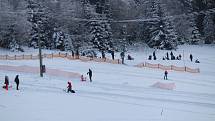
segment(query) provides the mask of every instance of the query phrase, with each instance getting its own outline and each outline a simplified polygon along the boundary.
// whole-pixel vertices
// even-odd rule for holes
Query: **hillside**
[[[77,60],[69,60],[60,58],[48,59],[43,60],[47,69],[55,69],[82,74],[87,77],[87,82],[82,82],[77,77],[51,76],[45,73],[43,78],[39,77],[39,73],[35,73],[12,71],[6,71],[7,69],[0,69],[0,84],[2,87],[5,75],[9,76],[10,85],[13,86],[7,91],[1,87],[0,92],[0,97],[1,101],[0,108],[1,120],[14,121],[36,121],[57,121],[61,120],[68,121],[72,120],[79,121],[127,121],[177,121],[187,120],[188,121],[214,121],[215,117],[215,88],[214,65],[215,59],[213,46],[180,46],[178,50],[173,52],[175,55],[184,52],[184,61],[172,60],[164,60],[160,59],[165,55],[167,51],[157,50],[156,53],[158,60],[147,60],[147,57],[155,50],[132,51],[128,52],[134,57],[133,61],[125,60],[126,65],[116,64],[111,64],[89,61],[91,62],[84,62]],[[169,71],[168,80],[163,80],[163,70],[146,68],[139,68],[132,66],[145,61],[152,63],[159,63],[165,65],[172,65],[181,66],[185,65],[192,68],[200,68],[200,73],[191,73],[185,72]],[[38,67],[40,61],[36,60],[0,60],[0,68],[3,65],[15,67],[19,66],[30,67]],[[166,84],[172,83],[176,85],[174,89],[169,90],[151,86],[158,82]],[[68,80],[72,82],[73,88],[76,92],[75,94],[65,92]],[[16,74],[19,74],[20,80],[20,90],[15,90],[15,83],[13,80]],[[93,71],[93,81],[91,84],[86,73],[90,67]],[[189,57],[189,53],[193,53],[194,59],[198,58],[201,63],[190,62]],[[1,54],[10,54],[11,52],[4,50],[0,50]],[[30,53],[23,53],[26,54],[35,53],[38,51],[32,49]],[[46,53],[54,52],[46,49]],[[115,58],[119,58],[118,53]],[[21,54],[16,52],[16,55]]]

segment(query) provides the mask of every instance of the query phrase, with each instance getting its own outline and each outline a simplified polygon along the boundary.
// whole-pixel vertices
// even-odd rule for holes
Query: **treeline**
[[[186,43],[191,44],[210,44],[215,42],[215,12],[212,11],[208,12],[210,10],[215,8],[215,4],[214,0],[193,0],[191,3],[190,0],[178,0],[174,1],[170,0],[143,0],[139,1],[135,0],[127,0],[126,2],[123,0],[20,0],[1,0],[0,9],[0,47],[11,49],[13,51],[22,51],[21,45],[37,48],[39,40],[43,48],[51,49],[70,50],[85,50],[90,48],[94,48],[102,52],[106,52],[110,50],[126,50],[127,45],[132,45],[138,43],[146,43],[150,47],[157,47],[163,49],[175,49],[178,45]]]

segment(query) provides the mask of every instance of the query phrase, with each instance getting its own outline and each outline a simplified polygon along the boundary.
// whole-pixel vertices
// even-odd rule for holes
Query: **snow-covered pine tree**
[[[90,28],[92,37],[91,42],[93,46],[93,48],[95,48],[99,50],[99,51],[103,51],[107,49],[104,48],[106,48],[104,40],[105,40],[104,37],[104,30],[103,23],[100,21],[96,21],[98,20],[94,21],[90,23],[91,29]]]
[[[206,16],[204,20],[204,31],[205,35],[204,33],[205,39],[205,44],[208,44],[215,43],[215,22],[213,22],[213,18],[215,21],[215,16],[214,18],[213,14],[210,14],[206,15]]]
[[[190,18],[190,24],[191,32],[191,36],[189,40],[189,43],[192,44],[198,44],[202,39],[203,41],[202,36],[199,31],[199,30],[196,25],[195,19],[194,15],[195,16],[194,14],[192,18]]]
[[[110,11],[107,10],[110,8],[106,8],[104,7],[109,7],[109,4],[106,5],[105,3],[101,1],[97,1],[95,4],[96,6],[96,10],[92,11],[92,9],[88,9],[87,12],[90,13],[86,18],[91,20],[87,23],[87,24],[90,29],[89,29],[90,31],[89,32],[91,36],[91,40],[89,45],[92,45],[92,47],[97,49],[102,53],[113,48],[112,39],[112,35],[110,23],[110,18],[106,18],[109,17],[110,17]],[[85,10],[87,8],[86,6]],[[94,20],[96,21],[91,21]]]
[[[110,3],[110,0],[105,0],[103,5],[104,5],[103,7],[104,11],[103,9],[103,13],[106,17],[105,18],[106,21],[104,21],[105,34],[105,38],[108,44],[107,43],[108,49],[109,50],[115,50],[116,47],[115,47],[113,43],[114,43],[112,36],[113,36],[112,31],[111,25],[112,15]]]
[[[13,52],[19,51],[23,52],[24,51],[17,42],[15,38],[13,38],[9,45],[9,49]]]
[[[150,32],[150,40],[146,43],[151,47],[155,47],[163,49],[169,49],[167,50],[175,49],[177,46],[177,34],[172,23],[173,20],[172,20],[167,17],[165,17],[165,11],[164,7],[160,2],[160,0],[152,0],[151,3],[151,15],[152,19],[150,23],[151,23]]]
[[[7,48],[14,52],[15,51],[22,51],[23,53],[23,50],[19,44],[16,38],[17,32],[15,30],[15,25],[11,24],[13,25],[10,25],[8,26],[5,34],[3,38],[4,40],[4,44],[5,48]]]
[[[51,38],[50,37],[49,29],[47,29],[48,19],[46,11],[44,6],[42,6],[42,3],[32,0],[28,0],[28,6],[27,4],[28,11],[29,17],[28,15],[28,20],[32,25],[31,34],[30,32],[31,37],[30,46],[36,48],[38,47],[38,40],[39,38],[41,42],[41,46],[45,48],[49,47],[52,45],[47,45],[47,40]]]
[[[65,50],[65,36],[63,32],[61,31],[55,31],[53,34],[52,38],[56,49],[59,49],[63,51]]]
[[[72,46],[72,40],[70,36],[68,35],[70,34],[65,34],[64,44],[65,46],[65,51],[71,51],[73,47]]]

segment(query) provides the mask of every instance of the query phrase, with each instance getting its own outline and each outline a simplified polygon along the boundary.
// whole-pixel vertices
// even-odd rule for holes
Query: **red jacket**
[[[72,88],[72,86],[71,82],[68,82],[68,87],[66,88]]]

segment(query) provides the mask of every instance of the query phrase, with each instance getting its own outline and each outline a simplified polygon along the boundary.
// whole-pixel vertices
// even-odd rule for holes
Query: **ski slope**
[[[181,46],[177,51],[173,51],[174,54],[182,54],[184,51],[184,60],[178,61],[163,61],[162,58],[167,51],[160,50],[156,50],[158,60],[149,61],[145,59],[155,50],[151,49],[144,49],[137,51],[128,51],[130,55],[136,59],[132,61],[125,60],[126,65],[121,65],[92,62],[82,62],[77,60],[73,61],[59,58],[53,59],[44,59],[43,61],[47,68],[57,69],[69,72],[72,72],[86,75],[89,68],[91,68],[93,72],[93,82],[81,82],[79,78],[69,78],[61,76],[56,76],[44,75],[44,78],[39,77],[39,74],[25,73],[10,71],[0,70],[0,86],[3,86],[5,74],[9,76],[10,83],[13,87],[6,91],[0,87],[0,113],[1,121],[215,121],[215,53],[215,46]],[[169,65],[173,64],[179,66],[186,66],[196,68],[200,68],[201,73],[195,73],[195,74],[184,72],[169,71],[168,80],[163,80],[163,71],[158,69],[138,68],[133,66],[142,62],[159,63],[165,65]],[[36,67],[40,64],[38,60],[29,60],[11,61],[0,60],[0,65],[21,66],[27,66]],[[176,87],[174,90],[167,90],[152,87],[156,82],[169,83],[175,83]],[[68,80],[72,80],[73,88],[77,93],[73,94],[63,92],[66,88]],[[14,80],[16,74],[20,74],[20,90],[16,92]],[[197,57],[201,63],[197,64],[189,61],[189,55],[191,52],[194,57],[194,61]],[[2,49],[0,49],[1,55],[8,54],[21,54],[19,53],[12,53]],[[30,50],[25,53],[37,53],[37,50]],[[116,54],[117,58],[119,58],[119,54]],[[46,53],[51,51],[45,50]]]

